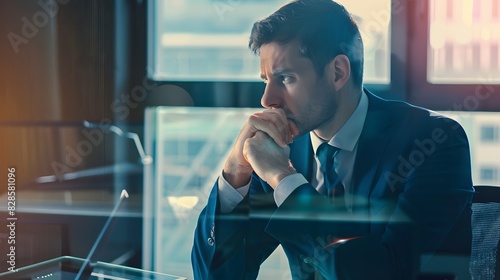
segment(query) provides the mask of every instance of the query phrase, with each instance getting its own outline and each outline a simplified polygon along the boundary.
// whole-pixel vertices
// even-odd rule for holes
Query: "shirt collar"
[[[342,150],[353,151],[358,141],[361,134],[366,117],[368,108],[368,99],[365,92],[363,91],[358,105],[355,110],[351,116],[335,135],[329,140],[329,144]],[[310,136],[313,148],[315,154],[318,148],[324,141],[320,138],[311,130]]]

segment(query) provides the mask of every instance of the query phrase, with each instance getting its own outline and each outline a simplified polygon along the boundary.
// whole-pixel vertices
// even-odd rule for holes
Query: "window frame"
[[[427,81],[427,62],[429,38],[429,0],[416,0],[414,1],[408,1],[408,10],[412,12],[408,16],[409,23],[408,28],[408,78],[408,94],[407,98],[410,103],[435,110],[450,111],[496,111],[500,110],[500,85],[483,83],[471,84],[432,84]]]
[[[363,83],[364,87],[381,97],[390,99],[407,100],[407,91],[406,93],[407,80],[406,75],[400,76],[399,73],[406,73],[407,49],[407,29],[408,5],[406,1],[398,0],[391,0],[390,45],[391,49],[390,68],[390,84],[383,84]],[[154,24],[157,19],[153,11],[156,0],[149,0],[146,7],[147,19],[146,25],[147,43],[146,50],[147,64],[145,65],[148,81],[161,83],[179,85],[177,86],[192,88],[206,87],[209,92],[212,88],[221,85],[227,86],[228,84],[233,88],[244,88],[248,87],[260,89],[264,90],[264,85],[259,81],[209,81],[203,80],[197,81],[173,80],[156,80],[152,78],[154,70],[150,66],[156,58],[154,51],[154,43],[153,35],[157,31]],[[245,102],[236,104],[234,106],[245,106]],[[250,106],[256,106],[257,102],[249,102]],[[213,105],[217,106],[217,104],[208,104]]]

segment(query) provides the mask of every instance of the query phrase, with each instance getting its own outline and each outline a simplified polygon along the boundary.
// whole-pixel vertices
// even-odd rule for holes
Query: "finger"
[[[266,133],[262,131],[257,131],[252,137],[248,138],[244,141],[243,148],[243,156],[247,162],[251,163],[250,154],[253,150],[254,146],[258,143],[262,143],[263,136],[264,137],[266,137]]]
[[[256,130],[264,131],[272,138],[273,138],[275,142],[281,146],[285,146],[292,141],[290,127],[287,119],[285,115],[283,110],[279,109],[272,109],[261,112],[253,114],[251,118],[252,120],[252,124]]]
[[[285,111],[282,109],[272,109],[271,113],[272,112],[275,113],[279,113],[280,119],[283,123],[284,127],[283,126],[285,135],[286,133],[287,144],[290,144],[293,140],[293,136],[298,134],[298,129],[294,122],[287,118]]]
[[[243,150],[243,155],[246,161],[250,163],[252,166],[252,161],[251,159],[252,155],[255,159],[256,152],[259,151],[261,152],[267,149],[263,147],[268,147],[268,144],[272,146],[277,145],[273,139],[265,132],[261,131],[257,131],[253,137],[249,138],[248,138],[244,141]],[[288,146],[284,147],[288,148]]]
[[[284,130],[282,124],[277,124],[271,120],[267,118],[265,119],[259,116],[252,115],[250,119],[251,131],[252,136],[259,132],[265,132],[270,137],[280,146],[286,146],[288,139]]]
[[[249,158],[249,148],[250,142],[249,142],[251,138],[247,138],[244,142],[243,145],[242,154],[244,159],[251,165],[251,162]]]
[[[272,116],[277,116],[277,119],[274,120],[273,123],[277,128],[283,137],[285,144],[290,144],[293,140],[293,135],[290,124],[291,121],[287,118],[285,113],[284,110],[280,109],[273,109],[268,111],[270,112],[268,113],[274,114],[276,114]]]

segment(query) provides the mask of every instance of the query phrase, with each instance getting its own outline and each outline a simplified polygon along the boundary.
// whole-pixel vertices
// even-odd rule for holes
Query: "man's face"
[[[328,131],[328,126],[332,121],[337,111],[338,104],[336,99],[337,93],[327,77],[328,72],[325,72],[324,77],[318,77],[311,60],[300,54],[298,43],[294,41],[283,45],[273,42],[261,46],[260,51],[261,77],[266,83],[265,91],[261,101],[262,106],[266,108],[279,108],[284,110],[288,120],[296,125],[300,136],[313,130]]]

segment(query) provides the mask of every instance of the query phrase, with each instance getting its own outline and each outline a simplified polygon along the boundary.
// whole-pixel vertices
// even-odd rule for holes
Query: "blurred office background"
[[[259,109],[264,85],[259,78],[259,60],[247,48],[249,32],[254,21],[271,13],[287,1],[238,0],[1,0],[0,5],[0,134],[0,182],[7,182],[7,167],[16,167],[17,238],[25,244],[18,247],[18,267],[63,255],[86,257],[124,187],[131,195],[122,206],[93,259],[191,277],[190,251],[195,222],[232,143],[247,115]],[[365,47],[365,87],[382,97],[401,100],[442,112],[459,121],[467,131],[471,145],[474,184],[500,185],[500,16],[500,0],[377,0],[363,1],[341,0],[360,25]],[[261,277],[289,278],[286,260],[279,251],[264,265]],[[0,271],[6,270],[7,232],[0,230]],[[7,186],[0,189],[1,220],[6,221]],[[138,142],[128,133],[137,134]]]

